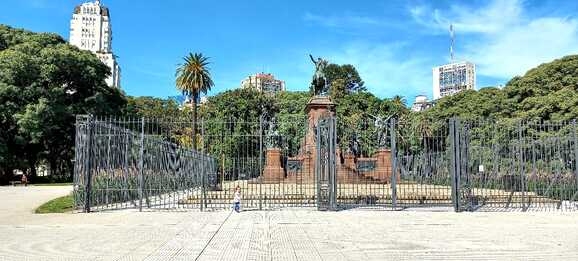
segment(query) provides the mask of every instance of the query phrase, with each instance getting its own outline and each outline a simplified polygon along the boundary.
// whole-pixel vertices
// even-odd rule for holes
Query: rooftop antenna
[[[450,23],[450,28],[449,26],[450,34],[450,62],[453,63],[454,63],[454,41],[455,36],[454,33],[453,24]]]

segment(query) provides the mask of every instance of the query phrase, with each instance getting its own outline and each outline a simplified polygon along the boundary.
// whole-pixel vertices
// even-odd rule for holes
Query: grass
[[[63,213],[68,212],[73,210],[73,199],[72,195],[69,195],[61,197],[54,199],[53,199],[43,204],[35,210],[35,213],[39,214],[54,213]]]
[[[44,183],[34,184],[30,184],[28,185],[39,186],[70,186],[74,184],[70,182],[66,182],[64,183]]]

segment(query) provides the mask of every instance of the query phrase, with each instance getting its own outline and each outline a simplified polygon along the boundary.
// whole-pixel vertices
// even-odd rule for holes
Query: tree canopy
[[[566,121],[578,118],[578,55],[570,55],[539,66],[530,70],[523,76],[517,76],[510,80],[502,90],[494,87],[483,88],[478,91],[470,90],[442,98],[437,101],[435,107],[423,113],[430,119],[446,119],[456,116],[464,118],[492,118],[496,119],[505,118],[516,118],[525,120],[544,121],[550,120],[559,121]]]
[[[37,167],[40,163],[46,163],[51,173],[70,177],[72,167],[75,124],[75,115],[81,114],[118,115],[127,102],[120,90],[108,87],[104,81],[111,71],[93,54],[79,49],[66,43],[60,36],[53,34],[31,32],[0,25],[0,131],[0,182],[4,183],[11,178],[14,168],[27,171],[34,175]]]
[[[108,87],[105,81],[111,70],[93,54],[69,45],[58,34],[36,33],[0,25],[0,183],[6,183],[11,177],[14,169],[27,170],[33,174],[39,164],[47,165],[52,173],[71,176],[75,126],[75,115],[88,114],[154,118],[173,117],[186,117],[189,109],[183,109],[174,101],[151,97],[126,97],[119,89]],[[486,87],[479,90],[469,90],[437,100],[436,106],[423,112],[414,113],[407,108],[403,97],[397,96],[390,99],[381,99],[366,90],[365,84],[354,66],[331,64],[324,70],[331,84],[330,95],[337,105],[336,110],[346,134],[340,139],[348,139],[347,133],[357,132],[363,134],[369,126],[354,124],[364,121],[371,123],[373,116],[393,116],[404,122],[404,131],[433,131],[436,122],[443,122],[452,117],[474,119],[572,120],[578,118],[578,55],[570,55],[539,66],[510,80],[504,88]],[[300,129],[306,121],[305,106],[311,97],[309,92],[283,92],[270,96],[251,89],[237,89],[223,92],[211,97],[200,107],[199,116],[206,121],[221,122],[244,122],[248,124],[217,124],[206,126],[204,130],[215,134],[227,132],[230,137],[244,137],[245,141],[232,139],[225,141],[240,147],[242,142],[253,144],[259,140],[248,134],[254,133],[256,124],[262,115],[266,121],[276,118],[279,122],[279,132],[287,137],[289,145],[297,148],[304,132]],[[207,91],[212,85],[206,66],[206,57],[190,54],[189,59],[198,72],[195,77],[184,67],[179,70],[177,80],[182,91],[197,97],[199,92]],[[179,132],[196,138],[195,128]]]

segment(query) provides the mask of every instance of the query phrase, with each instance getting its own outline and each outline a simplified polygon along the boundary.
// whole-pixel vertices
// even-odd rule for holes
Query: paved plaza
[[[84,214],[53,214],[41,215],[33,214],[33,209],[44,201],[68,193],[72,187],[0,187],[0,260],[286,260],[399,260],[403,259],[468,260],[502,259],[507,260],[575,260],[578,255],[578,213],[570,212],[489,212],[461,213],[411,210],[401,211],[352,210],[336,212],[319,212],[312,209],[287,209],[279,211],[248,211],[237,214],[229,211],[200,212],[196,211],[149,211],[141,213],[131,210]]]

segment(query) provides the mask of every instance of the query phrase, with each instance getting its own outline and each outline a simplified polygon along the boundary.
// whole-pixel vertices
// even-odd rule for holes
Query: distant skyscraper
[[[271,94],[275,94],[282,91],[285,91],[285,82],[281,80],[275,79],[274,75],[262,73],[260,73],[253,75],[249,76],[241,82],[241,88],[252,88],[264,93]]]
[[[98,1],[84,3],[75,7],[70,28],[70,44],[74,45],[83,50],[87,50],[96,54],[101,61],[111,69],[111,75],[106,81],[109,86],[120,88],[120,68],[116,61],[116,58],[112,50],[112,34],[110,14],[109,9],[103,5]]]
[[[433,91],[434,99],[438,99],[445,96],[454,94],[464,90],[475,89],[476,78],[475,65],[469,62],[459,62],[457,63],[452,63],[433,68]]]
[[[453,24],[450,24],[449,28],[450,34],[450,63],[448,64],[433,68],[433,92],[434,100],[463,91],[464,90],[475,89],[476,79],[475,64],[468,62],[455,62],[454,56],[455,33]]]

